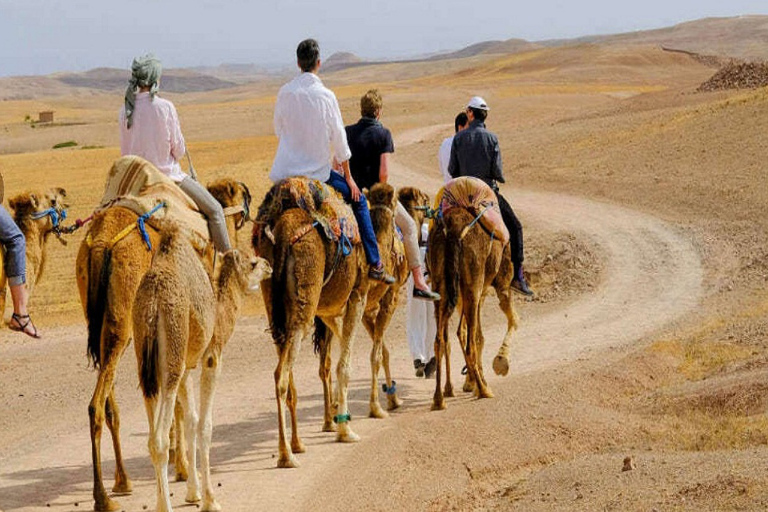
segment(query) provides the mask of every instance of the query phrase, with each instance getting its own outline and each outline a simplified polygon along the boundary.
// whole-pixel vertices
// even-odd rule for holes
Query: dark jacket
[[[486,129],[483,121],[475,120],[465,129],[455,134],[452,144],[448,170],[452,177],[469,176],[480,178],[493,188],[497,188],[496,181],[504,183],[501,154],[497,136]]]
[[[362,117],[356,124],[345,127],[349,147],[352,154],[350,161],[350,170],[353,178],[359,188],[370,188],[379,181],[381,154],[394,152],[394,145],[390,131],[374,118]]]

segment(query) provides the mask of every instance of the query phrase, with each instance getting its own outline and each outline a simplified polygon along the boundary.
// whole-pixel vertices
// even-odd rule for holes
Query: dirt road
[[[415,378],[404,337],[404,314],[399,310],[389,334],[392,363],[405,406],[386,420],[371,420],[367,416],[369,342],[361,328],[356,337],[351,398],[352,424],[363,440],[355,445],[336,445],[333,435],[321,433],[322,396],[311,346],[304,346],[296,369],[302,435],[309,450],[298,458],[303,467],[293,470],[275,470],[277,440],[273,378],[275,359],[264,318],[242,318],[224,355],[223,375],[217,392],[212,462],[219,502],[229,511],[276,510],[332,510],[424,509],[445,493],[461,494],[478,462],[493,466],[494,458],[532,440],[520,438],[507,422],[516,409],[509,399],[512,385],[528,376],[565,367],[580,359],[598,357],[611,347],[632,343],[668,325],[696,306],[701,292],[702,269],[695,249],[685,237],[656,218],[620,207],[575,197],[510,189],[504,190],[529,230],[565,231],[591,240],[600,248],[606,267],[594,292],[564,304],[526,307],[513,349],[511,376],[489,378],[498,398],[479,402],[465,396],[449,400],[447,412],[429,412],[434,382]],[[85,361],[85,326],[48,330],[44,341],[29,341],[4,331],[0,337],[0,417],[0,508],[5,511],[52,510],[88,510],[92,509],[90,448],[87,407],[96,377]],[[118,399],[121,407],[123,448],[134,485],[133,495],[117,498],[127,512],[155,508],[154,478],[146,447],[147,424],[137,385],[134,351],[129,347],[118,375]],[[487,301],[484,328],[490,347],[486,352],[487,368],[504,329],[493,299]],[[440,183],[400,167],[393,171],[397,184],[412,184],[434,192]],[[109,439],[104,437],[105,475],[109,487],[113,470]],[[183,510],[184,483],[173,483],[173,504]],[[461,368],[460,352],[454,351],[453,366]],[[398,144],[414,141],[414,134],[405,134]]]

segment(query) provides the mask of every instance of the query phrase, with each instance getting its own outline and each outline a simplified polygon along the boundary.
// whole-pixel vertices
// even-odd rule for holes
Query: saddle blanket
[[[338,241],[342,234],[353,244],[361,243],[358,227],[351,207],[347,204],[336,190],[322,182],[302,177],[290,177],[277,182],[269,191],[258,210],[254,231],[259,230],[260,226],[267,225],[272,229],[284,211],[294,208],[301,208],[317,223],[328,240]]]
[[[193,245],[197,248],[204,248],[210,239],[207,222],[191,198],[185,194],[177,184],[158,170],[154,165],[139,156],[125,156],[115,161],[108,174],[104,193],[100,203],[101,208],[119,206],[132,210],[139,216],[148,212],[161,202],[165,201],[166,207],[160,209],[147,220],[147,224],[157,229],[161,229],[160,223],[162,219],[170,220],[180,225],[191,233]]]
[[[440,214],[444,215],[453,208],[464,208],[476,217],[480,215],[479,222],[488,232],[492,233],[494,237],[500,239],[505,245],[509,240],[509,233],[503,221],[496,196],[492,189],[482,180],[472,177],[458,177],[448,182],[437,194],[435,202]]]

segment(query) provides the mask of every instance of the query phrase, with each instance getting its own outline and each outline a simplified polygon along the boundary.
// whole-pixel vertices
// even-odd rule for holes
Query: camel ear
[[[33,209],[37,209],[39,205],[39,200],[36,194],[32,193],[30,194],[29,195],[30,203]]]
[[[57,194],[63,198],[66,198],[67,196],[66,190],[64,188],[58,187],[54,189]]]
[[[231,181],[227,183],[228,191],[230,197],[234,197],[236,192],[235,187],[235,186]]]

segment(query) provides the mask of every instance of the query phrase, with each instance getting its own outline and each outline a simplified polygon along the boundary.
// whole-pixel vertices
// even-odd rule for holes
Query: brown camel
[[[121,494],[132,492],[132,485],[126,473],[121,451],[119,432],[119,413],[114,391],[114,382],[118,363],[132,336],[131,316],[134,297],[142,277],[149,267],[153,252],[148,250],[135,228],[121,239],[121,234],[128,227],[136,224],[138,216],[131,210],[120,207],[113,207],[96,213],[79,251],[76,264],[76,274],[81,301],[88,324],[88,353],[98,371],[97,383],[89,407],[94,486],[95,511],[111,511],[120,509],[119,504],[108,496],[103,485],[101,466],[101,435],[105,419],[112,436],[116,462],[114,493]],[[231,180],[219,180],[208,188],[225,208],[243,206],[246,195],[246,187]],[[236,239],[236,225],[241,225],[247,214],[247,207],[227,217],[227,226],[231,241]],[[147,230],[152,247],[156,247],[159,241],[159,234],[149,226]],[[212,261],[213,250],[209,248],[208,259]]]
[[[491,398],[493,394],[484,377],[482,362],[484,339],[480,322],[480,310],[489,287],[493,286],[499,299],[501,309],[507,318],[507,331],[493,364],[496,374],[507,375],[509,367],[509,348],[514,331],[517,325],[517,317],[512,300],[510,286],[513,274],[509,245],[490,235],[476,220],[475,215],[463,208],[452,208],[441,218],[436,218],[429,232],[428,264],[433,286],[442,297],[435,305],[437,332],[435,343],[436,373],[436,386],[432,409],[441,410],[445,408],[444,397],[454,397],[450,371],[450,346],[448,342],[448,323],[455,308],[459,306],[461,315],[458,332],[468,372],[464,387],[465,392],[474,390],[478,398]],[[441,359],[444,355],[445,361],[445,390],[441,389]]]
[[[42,277],[46,259],[46,244],[50,237],[61,225],[65,212],[69,205],[66,201],[67,194],[63,188],[52,188],[45,192],[25,192],[9,199],[9,206],[14,220],[26,238],[26,258],[27,264],[26,273],[28,293],[31,295],[36,284],[40,282]],[[0,317],[5,310],[6,300],[6,277],[4,269],[0,269]]]
[[[201,445],[203,500],[202,511],[217,511],[221,509],[214,496],[210,478],[210,450],[212,431],[213,396],[217,378],[220,374],[222,351],[230,337],[246,290],[257,286],[270,269],[264,260],[248,261],[237,249],[224,254],[216,289],[212,286],[205,267],[186,237],[171,225],[164,233],[150,268],[141,280],[134,302],[133,328],[140,383],[144,395],[149,425],[148,448],[156,472],[157,486],[157,511],[172,511],[168,484],[169,436],[174,416],[177,392],[184,415],[184,430],[189,441],[187,454],[191,469],[187,483],[186,503],[201,501],[200,485],[196,468],[197,440]],[[188,373],[202,361],[199,417],[195,407],[193,386]]]
[[[309,335],[314,322],[316,339],[330,339],[331,335],[340,340],[341,348],[337,371],[337,395],[338,413],[334,419],[338,425],[337,442],[354,442],[360,439],[351,429],[347,400],[347,393],[350,375],[350,357],[355,331],[361,318],[368,286],[367,269],[361,244],[352,245],[349,255],[337,257],[338,242],[330,241],[313,228],[313,218],[301,208],[293,207],[282,212],[273,226],[262,227],[254,233],[254,247],[258,255],[266,258],[273,268],[272,278],[262,283],[262,291],[270,323],[270,330],[277,349],[278,363],[274,374],[278,411],[279,443],[278,467],[287,468],[298,467],[298,462],[293,454],[305,452],[305,448],[298,435],[296,410],[297,398],[293,375],[293,364],[302,343]],[[289,450],[286,436],[285,419],[286,403],[290,412],[292,436]],[[278,184],[270,192],[259,210],[259,217],[276,189]],[[330,396],[329,379],[325,379],[321,368],[326,397]],[[323,430],[333,430],[329,419]],[[330,360],[322,352],[321,361]],[[330,410],[330,403],[325,403],[326,410]]]

